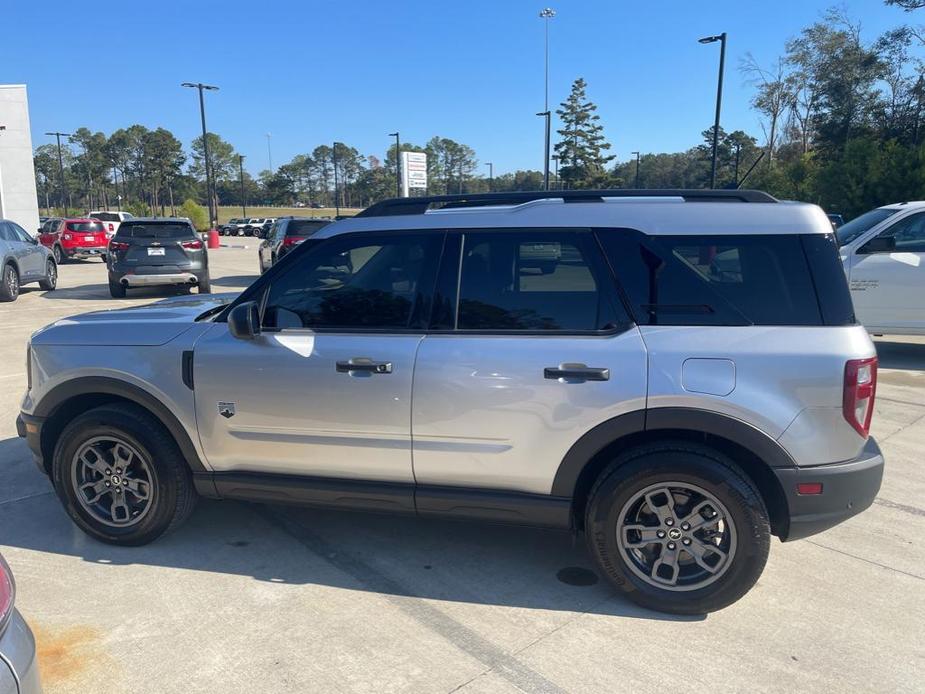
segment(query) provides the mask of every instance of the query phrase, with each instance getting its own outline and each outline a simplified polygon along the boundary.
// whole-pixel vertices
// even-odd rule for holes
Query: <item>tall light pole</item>
[[[46,132],[46,136],[52,136],[56,137],[57,143],[57,150],[59,166],[59,193],[61,201],[61,205],[65,207],[65,216],[67,216],[67,197],[65,176],[64,172],[62,151],[61,144],[61,137],[70,137],[72,134],[59,132]]]
[[[552,8],[546,7],[538,14],[544,21],[544,111],[536,115],[545,115],[546,121],[544,155],[544,190],[549,190],[549,161],[550,139],[550,113],[548,100],[549,72],[549,49],[548,32],[549,20],[557,14]]]
[[[715,120],[713,134],[711,166],[711,176],[710,189],[715,188],[716,180],[717,155],[722,95],[724,66],[725,53],[727,36],[726,31],[718,35],[700,38],[698,43],[705,44],[713,43],[718,41],[721,42],[718,78]]]
[[[401,181],[401,163],[400,140],[400,136],[399,132],[389,133],[389,137],[395,137],[396,145],[395,155],[396,157],[396,197],[402,197],[401,192],[402,188]]]
[[[272,133],[266,133],[267,144],[268,156],[268,160],[269,172],[273,173],[272,157],[271,150],[271,139]]]
[[[740,152],[741,146],[741,142],[735,142],[735,154],[734,177],[734,187],[738,188],[739,178]]]
[[[337,159],[337,150],[336,148],[339,143],[335,141],[332,148],[332,154],[334,174],[334,185],[335,213],[335,217],[339,216],[338,180]]]
[[[247,217],[246,212],[246,205],[245,190],[243,172],[243,160],[245,157],[245,155],[239,155],[239,169],[240,181],[241,195],[242,213],[242,217]]]
[[[546,111],[535,114],[541,117],[545,117],[545,133],[544,156],[544,190],[549,191],[549,163],[551,117],[550,111],[546,109]]]
[[[489,192],[493,192],[493,163],[487,161],[485,165],[489,167]]]
[[[640,162],[640,152],[636,151],[630,153],[635,156],[636,158],[635,177],[634,189],[639,189],[639,184]]]
[[[201,122],[202,128],[203,150],[206,178],[209,216],[209,229],[213,228],[216,223],[216,211],[214,207],[212,180],[211,162],[208,145],[203,92],[205,90],[219,90],[217,86],[195,83],[186,82],[181,84],[182,87],[198,89],[199,95]]]

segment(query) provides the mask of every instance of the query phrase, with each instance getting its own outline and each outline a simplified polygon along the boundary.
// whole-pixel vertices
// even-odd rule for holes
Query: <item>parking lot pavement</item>
[[[44,683],[48,692],[306,692],[611,692],[655,689],[737,691],[922,691],[925,660],[922,631],[925,599],[925,339],[878,339],[882,367],[874,429],[888,459],[883,488],[872,509],[838,527],[802,542],[773,545],[766,572],[751,593],[732,607],[704,618],[677,618],[637,609],[588,572],[592,563],[567,533],[223,502],[201,502],[189,524],[147,547],[118,549],[89,540],[70,523],[15,431],[14,421],[25,384],[24,345],[29,333],[53,319],[79,312],[150,301],[155,294],[110,300],[104,269],[97,260],[63,265],[57,292],[26,291],[15,304],[0,304],[4,337],[0,350],[0,551],[8,558],[18,582],[18,606],[37,633]],[[211,253],[214,291],[239,290],[256,276],[255,249],[222,248]]]

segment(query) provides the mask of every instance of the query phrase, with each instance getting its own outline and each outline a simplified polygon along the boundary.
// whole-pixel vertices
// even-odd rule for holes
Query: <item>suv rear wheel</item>
[[[126,295],[126,287],[122,285],[119,281],[114,281],[111,277],[109,280],[109,290],[112,298],[124,298]]]
[[[159,422],[137,405],[103,405],[78,416],[65,427],[56,445],[53,461],[54,487],[66,510],[76,524],[90,536],[107,543],[132,546],[146,544],[179,525],[191,514],[197,498],[188,467],[175,442]]]
[[[66,259],[63,253],[62,249],[60,245],[55,244],[53,248],[53,256],[56,264],[60,265],[64,263]]]
[[[705,446],[680,442],[639,447],[622,454],[607,467],[592,488],[586,514],[586,532],[591,553],[611,582],[635,602],[647,608],[679,614],[701,614],[718,610],[738,600],[754,585],[763,570],[768,556],[770,537],[768,515],[758,491],[740,469],[726,456]]]
[[[49,259],[46,264],[46,272],[45,279],[41,280],[39,283],[40,288],[46,291],[51,291],[56,288],[57,280],[57,266],[53,260]]]

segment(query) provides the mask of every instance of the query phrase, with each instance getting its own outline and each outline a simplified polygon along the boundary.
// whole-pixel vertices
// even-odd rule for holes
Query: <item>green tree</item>
[[[190,198],[185,200],[178,210],[178,216],[189,218],[195,228],[200,231],[204,231],[208,230],[209,224],[208,213],[205,207],[199,204],[194,200]]]
[[[596,114],[597,106],[586,97],[586,83],[583,78],[577,78],[573,84],[569,96],[556,111],[563,125],[557,132],[562,138],[554,147],[560,163],[560,178],[573,188],[599,185],[606,178],[605,165],[615,157],[603,153],[611,148],[604,136],[599,115]]]

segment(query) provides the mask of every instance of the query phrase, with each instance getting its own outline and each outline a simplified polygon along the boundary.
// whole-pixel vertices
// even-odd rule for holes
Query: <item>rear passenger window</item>
[[[615,329],[620,321],[595,259],[595,247],[590,236],[568,231],[517,232],[504,231],[468,233],[464,234],[456,329],[492,331],[597,331]]]
[[[608,230],[599,233],[599,238],[615,271],[629,298],[637,323],[652,325],[819,325],[822,321],[810,270],[798,235],[694,236],[649,236],[630,230]]]

